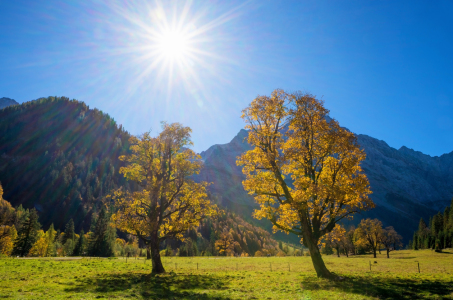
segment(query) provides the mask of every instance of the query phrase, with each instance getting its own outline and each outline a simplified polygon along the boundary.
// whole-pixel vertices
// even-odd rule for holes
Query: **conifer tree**
[[[37,240],[38,236],[38,231],[41,226],[38,221],[38,215],[36,210],[32,209],[29,214],[29,215],[25,221],[22,225],[18,233],[17,239],[16,239],[12,255],[18,255],[22,257],[27,255],[29,251]]]
[[[71,240],[74,242],[75,236],[74,223],[72,217],[69,222],[66,225],[64,234],[62,243],[65,244],[69,238]]]
[[[29,209],[25,210],[22,205],[18,205],[20,206],[16,208],[16,213],[14,219],[14,224],[16,228],[17,231],[20,231],[21,226],[22,226],[28,217],[29,215]]]
[[[60,237],[61,233],[60,229],[57,229],[55,236],[54,242],[60,242]]]
[[[46,256],[55,256],[56,254],[55,239],[57,232],[58,231],[55,231],[53,223],[52,223],[49,228],[49,229],[46,233],[47,244],[48,244]]]
[[[444,230],[448,228],[450,212],[450,208],[451,207],[447,206],[444,211],[443,218]]]
[[[110,226],[110,217],[105,208],[103,207],[100,212],[94,227],[94,230],[91,239],[89,249],[89,255],[93,256],[97,256],[108,257],[113,256],[114,242],[116,238],[116,231],[114,227]]]
[[[79,256],[83,255],[84,251],[85,239],[83,228],[80,233],[80,236],[74,249],[73,254],[75,256]]]
[[[194,242],[192,244],[192,250],[193,256],[198,256],[198,249],[197,244],[198,243]]]
[[[451,202],[450,209],[449,225],[450,229],[453,229],[453,197]]]
[[[412,248],[413,250],[417,250],[419,249],[418,246],[418,236],[415,232],[413,236]]]
[[[423,246],[424,249],[428,249],[430,246],[430,242],[431,238],[429,234],[427,234],[429,235],[425,238]]]
[[[438,214],[435,215],[432,220],[432,228],[431,226],[432,235],[436,237],[443,228],[443,217],[441,213],[439,211]]]
[[[211,228],[210,239],[209,245],[210,251],[213,256],[215,256],[216,249],[215,244],[216,239],[215,232],[213,228]]]

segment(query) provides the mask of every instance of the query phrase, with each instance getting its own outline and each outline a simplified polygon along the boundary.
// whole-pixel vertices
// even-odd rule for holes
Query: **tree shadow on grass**
[[[449,282],[445,281],[417,279],[387,278],[370,277],[348,276],[342,281],[335,281],[319,280],[316,278],[305,278],[302,282],[304,289],[311,290],[316,290],[339,289],[346,293],[358,294],[388,299],[431,299],[434,297],[437,299],[453,299],[453,281]]]
[[[99,294],[98,298],[109,298],[109,294],[114,294],[118,292],[130,293],[131,297],[140,295],[145,299],[229,299],[215,294],[226,289],[225,278],[220,278],[214,275],[193,275],[189,274],[181,275],[170,272],[170,273],[155,276],[140,274],[129,273],[123,274],[100,274],[94,277],[80,278],[70,287],[66,288],[64,292],[75,292],[86,293],[88,289],[94,293]],[[209,290],[210,296],[206,292],[201,290]]]

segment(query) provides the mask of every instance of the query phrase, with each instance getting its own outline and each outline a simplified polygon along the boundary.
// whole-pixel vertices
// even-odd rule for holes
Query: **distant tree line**
[[[66,224],[65,231],[55,230],[53,224],[50,225],[47,231],[43,231],[38,219],[38,213],[36,209],[24,209],[21,205],[15,209],[5,200],[1,197],[2,189],[0,184],[0,251],[2,255],[11,256],[35,256],[39,257],[60,256],[113,256],[116,238],[116,228],[110,223],[110,213],[103,207],[98,214],[93,214],[91,229],[85,234],[83,230],[76,234],[74,228],[74,223],[72,219]]]
[[[187,231],[184,235],[184,241],[173,239],[167,240],[163,245],[162,256],[168,256],[172,255],[179,256],[255,256],[276,255],[280,252],[277,241],[273,239],[269,233],[263,229],[252,225],[233,213],[226,211],[214,217],[208,217],[201,221],[198,227]]]
[[[440,251],[443,249],[453,247],[453,198],[451,205],[446,207],[443,213],[439,212],[430,218],[428,226],[421,217],[418,230],[413,233],[413,239],[409,243],[409,248],[416,250],[421,249],[433,249]]]
[[[3,189],[0,183],[0,254],[7,256],[21,256],[41,257],[64,256],[94,256],[98,257],[123,256],[135,256],[146,255],[146,246],[137,238],[131,235],[127,235],[127,240],[118,237],[115,226],[111,220],[112,210],[103,205],[98,214],[94,208],[90,228],[86,234],[82,229],[77,235],[73,219],[66,224],[64,231],[57,230],[52,223],[46,231],[42,229],[36,209],[25,209],[20,205],[14,209],[9,202],[3,199]],[[222,212],[214,218],[206,218],[201,221],[198,227],[188,230],[184,234],[184,242],[176,239],[169,239],[160,247],[162,256],[253,256],[276,255],[282,251],[277,247],[277,243],[268,232],[263,229],[253,226],[231,212]]]

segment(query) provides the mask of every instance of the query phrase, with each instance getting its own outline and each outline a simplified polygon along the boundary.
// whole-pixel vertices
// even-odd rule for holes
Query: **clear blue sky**
[[[439,155],[453,151],[453,1],[292,1],[253,1],[245,2],[223,1],[164,2],[146,1],[15,1],[0,1],[0,97],[11,97],[20,103],[45,96],[64,96],[80,100],[109,114],[134,135],[148,130],[159,131],[160,121],[179,122],[192,128],[195,150],[202,151],[214,144],[229,142],[243,126],[241,111],[257,94],[268,94],[275,88],[307,91],[323,98],[333,117],[354,132],[368,135],[384,140],[392,147],[406,146],[430,155]],[[180,28],[189,39],[190,53],[182,54],[181,60],[165,60],[155,52],[156,35],[167,28]]]

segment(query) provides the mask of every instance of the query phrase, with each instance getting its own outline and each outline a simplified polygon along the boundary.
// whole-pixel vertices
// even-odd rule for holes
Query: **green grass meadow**
[[[54,258],[20,259],[4,258],[0,260],[0,299],[453,299],[453,250],[438,253],[428,250],[410,251],[412,250],[394,251],[388,260],[383,252],[375,260],[371,255],[343,257],[323,256],[329,269],[338,275],[344,277],[343,281],[333,282],[316,278],[310,257],[255,258],[249,257],[244,258],[164,257],[163,260],[167,273],[162,275],[150,276],[151,262],[143,259],[93,259]]]

